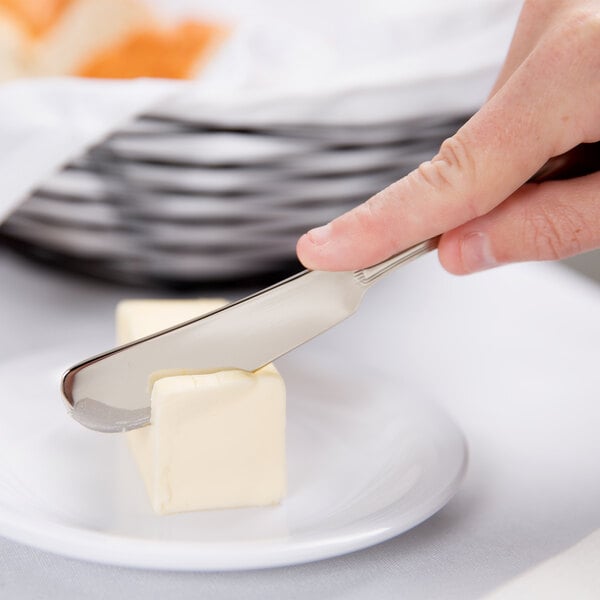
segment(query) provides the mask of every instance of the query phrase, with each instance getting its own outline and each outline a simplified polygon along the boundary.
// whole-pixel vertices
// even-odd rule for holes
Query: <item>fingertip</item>
[[[464,269],[460,253],[459,237],[452,231],[441,236],[438,246],[438,259],[444,269],[450,273],[456,275],[464,275],[468,273]]]
[[[314,258],[313,245],[307,233],[305,233],[298,239],[296,246],[296,253],[299,260],[305,268],[314,270],[318,268],[313,259]]]
[[[301,263],[307,268],[313,270],[335,270],[339,269],[336,246],[332,230],[332,223],[314,228],[301,236],[296,245],[296,253]]]
[[[332,222],[310,230],[297,241],[296,251],[300,262],[307,268],[314,270],[337,271],[355,269],[356,253],[353,248],[352,239],[340,224],[341,218]]]
[[[499,263],[494,254],[489,234],[483,230],[467,230],[460,228],[442,236],[438,248],[438,254],[440,262],[447,271],[456,275],[465,275],[497,267]]]
[[[308,231],[305,235],[309,242],[314,246],[321,246],[327,244],[331,240],[332,234],[332,226],[331,222],[326,224],[312,229]]]

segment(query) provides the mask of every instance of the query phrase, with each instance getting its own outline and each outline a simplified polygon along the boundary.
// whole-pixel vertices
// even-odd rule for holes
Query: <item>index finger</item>
[[[565,152],[582,141],[594,141],[600,137],[600,108],[595,100],[600,93],[596,69],[597,27],[589,36],[589,29],[580,29],[580,23],[567,23],[558,33],[541,41],[500,90],[452,137],[445,141],[434,158],[358,207],[336,219],[324,227],[313,230],[299,240],[297,250],[300,259],[308,268],[330,270],[351,270],[371,265],[417,242],[443,233],[490,211],[520,187],[551,157]]]

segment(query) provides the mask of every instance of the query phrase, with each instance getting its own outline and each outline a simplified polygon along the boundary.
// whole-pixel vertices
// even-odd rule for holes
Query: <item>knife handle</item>
[[[370,286],[382,277],[398,267],[407,263],[437,248],[440,235],[412,246],[375,265],[355,271],[354,274],[355,279],[363,286]]]
[[[551,180],[566,179],[583,176],[598,171],[600,167],[600,142],[581,144],[564,154],[552,158],[540,168],[532,178],[527,181],[530,183],[540,183]],[[373,266],[355,271],[353,276],[363,286],[369,286],[396,268],[413,260],[437,248],[440,236],[437,236],[414,245]]]

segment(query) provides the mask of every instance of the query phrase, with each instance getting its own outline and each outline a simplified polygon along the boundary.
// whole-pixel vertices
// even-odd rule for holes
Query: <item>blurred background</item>
[[[0,0],[0,184],[0,245],[57,268],[124,283],[183,288],[263,285],[299,270],[294,249],[298,235],[341,214],[425,161],[483,102],[508,47],[521,0],[423,0],[419,2],[373,0],[366,5],[338,0],[305,1],[275,0]],[[600,281],[599,253],[591,253],[566,262]]]

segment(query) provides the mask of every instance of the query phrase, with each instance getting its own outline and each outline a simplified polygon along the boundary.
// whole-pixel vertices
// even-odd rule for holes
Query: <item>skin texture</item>
[[[506,61],[487,102],[454,136],[446,140],[434,158],[354,209],[322,227],[312,230],[300,238],[297,247],[298,257],[307,268],[326,270],[352,270],[372,265],[417,242],[441,234],[438,257],[445,268],[454,274],[465,274],[515,261],[560,259],[600,246],[600,173],[563,181],[526,183],[550,158],[565,153],[579,144],[600,141],[600,2],[596,0],[532,0],[525,1]]]

